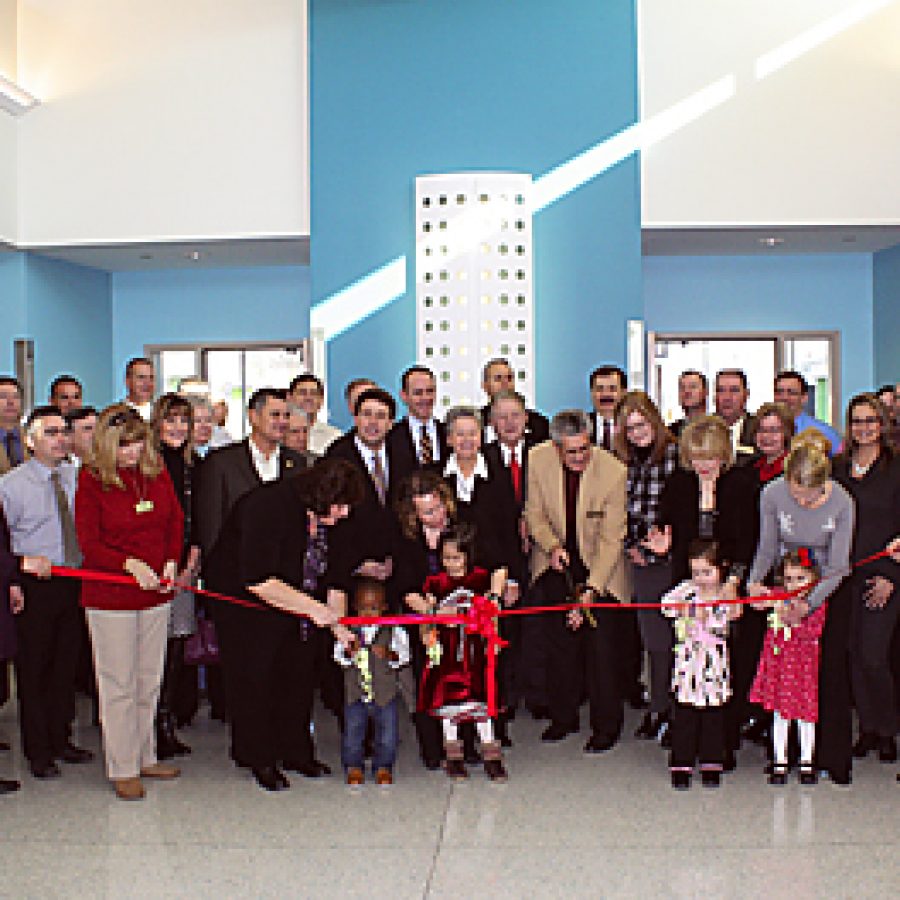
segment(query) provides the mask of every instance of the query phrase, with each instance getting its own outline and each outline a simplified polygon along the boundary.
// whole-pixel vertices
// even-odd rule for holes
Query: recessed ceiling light
[[[758,241],[761,245],[771,248],[784,244],[784,238],[776,237],[767,237],[763,238],[759,238]]]
[[[201,258],[201,253],[195,250],[184,254],[184,258],[194,261],[199,261]]]
[[[151,260],[154,258],[153,254],[147,253],[145,253],[140,255],[140,259],[143,260]]]
[[[847,243],[854,243],[858,241],[856,235],[848,234],[849,235],[844,235],[841,239],[842,242]]]

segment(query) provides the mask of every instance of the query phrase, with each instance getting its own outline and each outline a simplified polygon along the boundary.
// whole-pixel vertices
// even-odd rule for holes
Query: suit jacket
[[[754,440],[756,425],[756,419],[753,415],[746,413],[743,419],[738,442],[735,454],[734,464],[738,466],[743,466],[755,460],[755,456],[756,452]]]
[[[416,451],[416,447],[409,425],[409,419],[405,416],[393,425],[386,440],[391,469],[390,479],[394,486],[399,486],[403,479],[421,467]],[[434,448],[435,458],[431,468],[440,473],[449,456],[445,426],[439,421],[435,420],[438,439],[438,446]]]
[[[533,443],[536,444],[549,439],[550,435],[549,426],[549,420],[542,414],[535,410],[526,410],[527,416],[525,434],[532,439]],[[485,431],[486,427],[490,422],[490,403],[481,408],[481,416],[483,425],[482,434],[482,443],[486,445],[488,443],[485,439]]]
[[[598,426],[597,422],[598,418],[596,411],[592,411],[588,413],[591,444],[597,444],[597,430]],[[614,442],[615,436],[615,428],[612,434],[612,439]]]
[[[580,480],[578,498],[576,527],[579,552],[588,572],[588,584],[599,594],[610,593],[623,603],[631,601],[623,549],[627,528],[626,497],[626,467],[610,454],[598,447],[592,446],[590,461]],[[534,545],[532,552],[532,581],[536,580],[549,568],[551,550],[566,543],[566,517],[563,467],[554,443],[544,442],[529,453],[528,488],[526,515]]]
[[[233,506],[243,496],[263,484],[254,466],[249,445],[249,437],[239,442],[212,450],[197,471],[198,477],[196,511],[197,520],[193,535],[199,542],[204,560],[211,555],[226,519]],[[307,467],[306,461],[300,454],[281,446],[279,458],[279,478],[302,471]]]
[[[354,571],[366,560],[382,561],[393,554],[398,538],[398,521],[393,510],[393,506],[400,482],[397,476],[397,469],[390,446],[386,445],[388,486],[385,505],[380,502],[366,462],[359,450],[353,435],[345,435],[330,445],[324,457],[331,459],[343,459],[354,465],[364,477],[364,500],[353,508],[348,518],[339,523],[333,530],[334,539],[333,544],[343,555],[340,563],[350,571]]]
[[[0,441],[0,475],[7,473],[12,467],[10,464],[5,445]],[[31,455],[26,445],[25,440],[24,432],[21,426],[16,426],[13,430],[17,432],[19,437],[20,445],[22,449],[23,456],[23,460],[27,460]]]

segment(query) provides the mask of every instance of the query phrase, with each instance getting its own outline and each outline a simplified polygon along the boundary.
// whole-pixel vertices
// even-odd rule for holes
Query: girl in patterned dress
[[[719,787],[725,756],[725,705],[731,695],[729,664],[726,640],[729,622],[740,613],[740,607],[718,602],[729,598],[734,591],[725,585],[728,563],[722,557],[717,541],[699,539],[692,542],[687,553],[692,578],[679,584],[662,597],[663,614],[675,619],[676,642],[673,681],[674,700],[671,719],[672,739],[670,766],[672,787],[681,790],[689,789],[695,763],[699,761],[703,786],[712,788]]]
[[[816,724],[818,716],[819,641],[827,613],[827,602],[810,613],[805,597],[819,577],[819,571],[807,547],[783,555],[776,572],[776,583],[787,592],[799,592],[786,600],[772,602],[767,633],[749,700],[774,713],[772,733],[774,761],[768,781],[772,785],[786,784],[788,769],[788,738],[790,722],[797,721],[800,743],[800,784],[813,786],[818,779],[813,764]]]

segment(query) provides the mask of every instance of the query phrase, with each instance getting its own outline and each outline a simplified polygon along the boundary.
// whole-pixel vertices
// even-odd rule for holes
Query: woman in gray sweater
[[[769,484],[762,492],[760,504],[760,540],[750,572],[748,590],[753,595],[764,596],[768,591],[762,582],[784,553],[804,547],[808,549],[820,567],[823,576],[806,599],[811,612],[829,600],[829,607],[820,645],[821,653],[819,688],[819,732],[816,743],[819,768],[826,770],[834,783],[849,784],[851,776],[852,719],[848,655],[850,623],[850,606],[846,592],[836,591],[848,572],[854,527],[854,502],[846,490],[832,479],[828,442],[819,432],[809,429],[795,438],[785,464],[785,476]]]

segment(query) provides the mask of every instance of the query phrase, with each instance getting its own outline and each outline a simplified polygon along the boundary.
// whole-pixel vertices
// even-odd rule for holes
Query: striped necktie
[[[427,424],[422,424],[420,434],[420,462],[421,466],[428,466],[432,464],[434,460],[434,450],[432,441],[427,428]]]
[[[374,452],[372,458],[371,476],[380,502],[383,506],[386,502],[387,486],[387,482],[385,470],[379,453]]]

